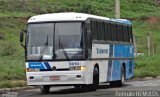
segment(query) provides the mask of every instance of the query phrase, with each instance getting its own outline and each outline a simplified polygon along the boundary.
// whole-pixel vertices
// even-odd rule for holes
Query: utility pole
[[[138,52],[137,48],[137,44],[135,35],[133,33],[133,37],[134,49],[134,50],[136,57]]]
[[[118,19],[120,18],[120,0],[115,0],[115,18]]]
[[[148,55],[151,56],[151,46],[150,37],[150,33],[149,31],[147,38],[147,45],[148,51]]]

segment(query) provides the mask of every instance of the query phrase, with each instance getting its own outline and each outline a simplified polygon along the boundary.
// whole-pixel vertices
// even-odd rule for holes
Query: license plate
[[[50,76],[50,80],[60,80],[60,76]]]
[[[61,76],[60,79],[64,81],[67,80],[67,76]]]

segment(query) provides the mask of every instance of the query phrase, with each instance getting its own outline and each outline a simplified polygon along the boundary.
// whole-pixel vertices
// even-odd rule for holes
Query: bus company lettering
[[[97,54],[107,54],[108,53],[108,49],[97,48],[96,51],[97,49]]]
[[[32,64],[29,66],[43,66],[40,64]]]

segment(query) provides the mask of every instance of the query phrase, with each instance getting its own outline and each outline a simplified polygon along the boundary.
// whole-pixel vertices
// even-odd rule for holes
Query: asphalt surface
[[[131,80],[125,83],[125,85],[121,87],[110,87],[109,84],[101,84],[96,91],[90,91],[89,89],[83,88],[75,88],[71,86],[61,87],[52,87],[49,94],[43,95],[40,92],[39,88],[25,90],[21,90],[12,92],[9,92],[7,95],[3,94],[0,95],[2,97],[160,97],[160,79],[156,79],[152,80],[138,80],[140,81]]]

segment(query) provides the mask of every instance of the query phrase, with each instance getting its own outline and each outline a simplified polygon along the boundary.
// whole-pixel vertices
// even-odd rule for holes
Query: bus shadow
[[[123,88],[129,86],[129,84],[125,84],[122,86],[115,86],[105,85],[101,85],[97,88],[100,89],[106,89],[119,88]]]
[[[72,88],[64,89],[52,91],[51,94],[71,94],[82,93],[91,92],[93,91],[88,88],[83,87],[75,88],[74,87]]]
[[[84,93],[95,92],[89,88],[85,87],[73,88],[75,87],[72,88],[64,89],[52,91],[51,90],[50,94],[58,94],[56,95],[61,94],[73,94],[80,93]],[[121,88],[126,87],[130,84],[126,84],[121,87],[118,87],[114,86],[116,87],[112,87],[109,85],[99,85],[97,89],[97,90],[100,89],[106,89],[117,88]]]

